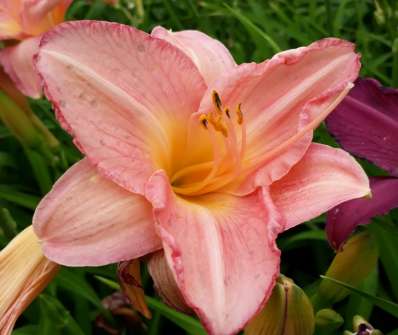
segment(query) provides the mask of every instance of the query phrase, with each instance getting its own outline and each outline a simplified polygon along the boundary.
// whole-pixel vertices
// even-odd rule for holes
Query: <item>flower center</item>
[[[240,174],[242,167],[242,162],[245,151],[246,143],[246,129],[240,103],[237,105],[233,112],[227,107],[223,106],[220,96],[215,90],[212,94],[213,109],[209,113],[200,115],[198,121],[206,131],[212,150],[212,159],[184,167],[176,172],[171,179],[174,191],[181,195],[192,196],[205,194],[219,189],[227,185],[236,179]],[[197,141],[201,139],[194,139]]]

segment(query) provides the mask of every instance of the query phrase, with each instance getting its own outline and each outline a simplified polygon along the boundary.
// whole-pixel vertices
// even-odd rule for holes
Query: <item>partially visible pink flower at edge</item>
[[[351,200],[336,207],[328,213],[326,229],[329,242],[333,248],[337,250],[341,249],[347,239],[358,225],[370,224],[372,217],[387,214],[391,209],[398,208],[398,89],[383,87],[377,80],[370,78],[361,78],[356,81],[354,89],[350,93],[326,120],[327,128],[343,148],[354,155],[366,159],[390,174],[390,176],[380,177],[372,177],[370,183],[373,196],[367,198]]]
[[[221,43],[198,31],[170,32],[158,26],[150,35],[128,26],[103,22],[76,21],[62,24],[43,36],[36,66],[44,82],[45,93],[54,105],[59,122],[74,138],[74,142],[86,157],[68,170],[39,205],[34,216],[33,224],[46,256],[55,262],[71,266],[100,265],[132,259],[163,249],[167,264],[187,305],[195,311],[210,334],[235,334],[262,308],[269,297],[279,272],[280,254],[275,242],[278,234],[318,215],[344,201],[369,194],[369,181],[359,164],[343,150],[312,143],[312,132],[345,96],[359,73],[360,62],[351,43],[333,38],[321,40],[306,47],[283,52],[262,63],[236,64],[227,49]]]
[[[0,50],[0,63],[11,78],[18,89],[24,94],[33,98],[37,98],[41,96],[41,89],[40,80],[33,67],[33,56],[38,50],[41,35],[52,28],[56,25],[64,20],[64,15],[72,0],[0,0],[0,40],[14,40],[16,44]]]

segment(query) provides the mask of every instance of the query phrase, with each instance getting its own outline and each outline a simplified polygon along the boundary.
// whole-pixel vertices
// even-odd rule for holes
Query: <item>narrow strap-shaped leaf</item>
[[[343,287],[349,290],[354,293],[359,295],[371,301],[377,306],[385,311],[398,318],[398,304],[382,298],[378,297],[377,297],[366,292],[360,290],[348,284],[332,278],[325,276],[321,275],[322,278],[334,282],[334,283]]]

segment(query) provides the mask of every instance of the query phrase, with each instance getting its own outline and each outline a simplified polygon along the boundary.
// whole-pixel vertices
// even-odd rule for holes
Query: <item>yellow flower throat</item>
[[[172,175],[171,180],[172,185],[175,192],[181,195],[192,196],[201,195],[218,190],[236,180],[242,169],[242,164],[246,146],[246,129],[240,103],[237,106],[232,114],[229,108],[223,106],[220,96],[216,91],[212,91],[212,97],[213,109],[208,113],[199,115],[199,121],[209,136],[212,154],[212,159],[184,167]]]

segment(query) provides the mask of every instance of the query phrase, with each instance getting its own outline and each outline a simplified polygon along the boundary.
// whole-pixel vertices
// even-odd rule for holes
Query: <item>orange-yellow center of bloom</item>
[[[206,131],[208,138],[202,140],[207,141],[211,147],[212,158],[186,166],[174,172],[171,176],[171,181],[174,191],[178,194],[188,196],[192,196],[201,195],[218,190],[234,181],[240,174],[242,167],[242,163],[246,145],[246,131],[243,114],[239,103],[232,113],[229,107],[223,106],[220,96],[215,90],[212,94],[213,109],[209,113],[200,115],[198,121]],[[202,141],[198,138],[193,141]],[[188,142],[193,143],[192,139]]]

